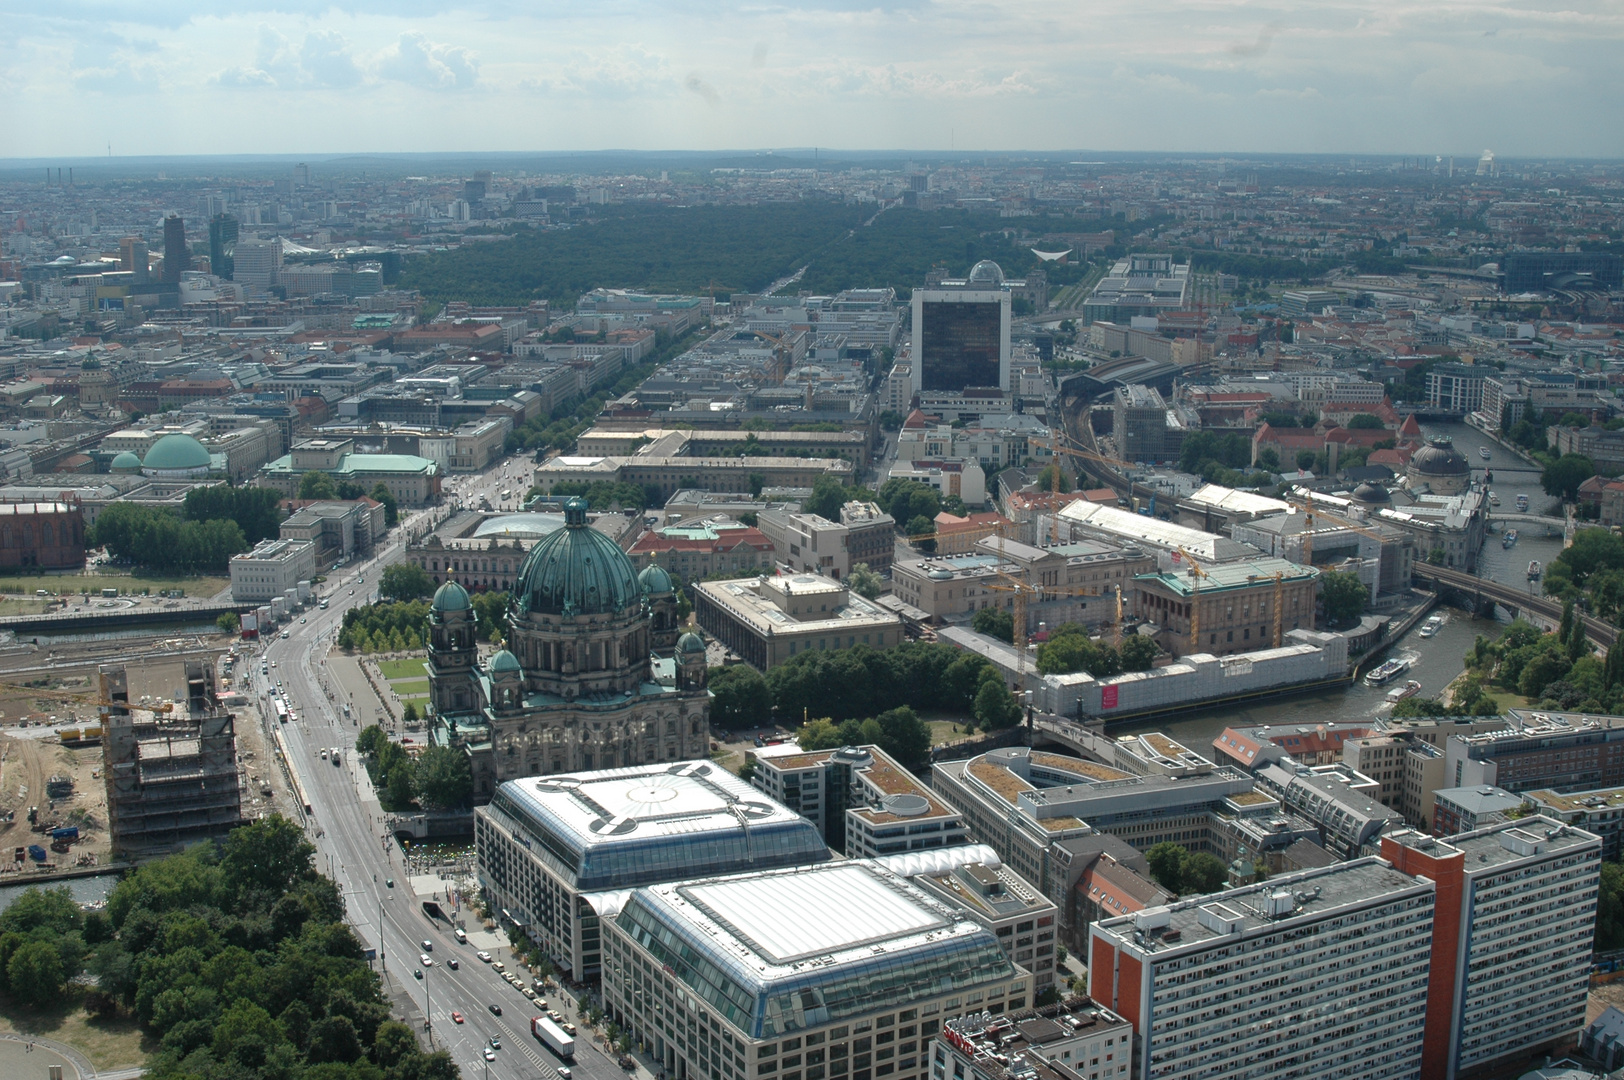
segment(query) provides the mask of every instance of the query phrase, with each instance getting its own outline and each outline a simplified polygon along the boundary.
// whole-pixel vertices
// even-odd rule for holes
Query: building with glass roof
[[[831,856],[815,825],[721,768],[705,761],[686,761],[567,775],[529,777],[500,785],[490,803],[476,810],[475,833],[480,881],[492,908],[526,933],[577,979],[596,974],[600,966],[599,913],[607,903],[615,908],[633,888],[692,877],[826,862]]]
[[[672,1078],[704,1077],[710,1080],[801,1080],[802,1076],[833,1080],[925,1080],[930,1044],[945,1019],[982,1011],[1000,1013],[1028,1006],[1032,976],[1008,959],[993,932],[960,909],[940,901],[874,861],[846,862],[639,887],[604,925],[603,995],[609,1015],[652,1051]]]

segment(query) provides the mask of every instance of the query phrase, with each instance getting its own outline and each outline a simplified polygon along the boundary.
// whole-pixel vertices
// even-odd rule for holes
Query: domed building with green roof
[[[172,433],[157,440],[147,452],[141,463],[141,473],[155,479],[178,480],[207,478],[211,470],[212,458],[209,451],[194,437],[181,433]]]
[[[707,757],[709,696],[702,639],[697,652],[678,648],[674,592],[669,579],[638,571],[614,540],[588,525],[586,501],[574,498],[566,504],[564,525],[533,546],[520,568],[502,628],[506,646],[482,664],[477,655],[477,614],[463,586],[450,580],[436,592],[430,615],[429,673],[436,742],[462,748],[470,755],[477,802],[487,801],[500,783],[524,777]]]

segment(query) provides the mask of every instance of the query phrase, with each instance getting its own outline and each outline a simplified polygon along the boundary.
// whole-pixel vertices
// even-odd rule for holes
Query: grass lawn
[[[149,1053],[157,1049],[156,1043],[148,1042],[133,1019],[123,1018],[107,1021],[89,1016],[78,1004],[78,996],[69,994],[59,1009],[37,1011],[6,1003],[0,1009],[0,1026],[17,1033],[48,1038],[69,1045],[84,1054],[98,1070],[111,1071],[145,1065]]]
[[[402,697],[428,694],[429,684],[427,678],[399,680],[390,680],[390,686],[396,694]]]
[[[95,594],[103,588],[116,588],[123,592],[140,592],[144,589],[154,594],[164,590],[180,589],[192,597],[212,597],[231,585],[228,577],[176,577],[138,571],[128,574],[46,575],[0,577],[0,593],[32,597],[38,588],[54,593],[78,593],[85,589]]]
[[[44,600],[31,597],[3,596],[0,600],[0,615],[13,615],[38,614],[44,611],[46,604]]]
[[[400,680],[426,679],[426,658],[412,658],[401,660],[380,661],[378,666],[387,681],[394,682]]]
[[[931,732],[931,746],[933,747],[974,737],[965,733],[962,729],[966,721],[940,720],[931,720],[927,721]]]

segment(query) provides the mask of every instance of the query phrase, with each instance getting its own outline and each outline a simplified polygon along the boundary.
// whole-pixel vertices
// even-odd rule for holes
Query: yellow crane
[[[1107,457],[1094,452],[1062,445],[1060,431],[1052,430],[1050,443],[1052,471],[1050,488],[1051,502],[1051,544],[1059,544],[1059,524],[1058,519],[1061,490],[1060,455],[1067,455],[1122,469],[1131,468],[1129,463]]]
[[[1306,514],[1302,561],[1304,565],[1313,566],[1313,527],[1316,514],[1344,528],[1384,543],[1388,538],[1373,528],[1343,515],[1337,514],[1322,506],[1317,506],[1310,496],[1302,499],[1287,499],[1288,504],[1303,510]]]
[[[748,332],[774,344],[773,361],[768,373],[776,385],[782,385],[791,366],[791,351],[783,336],[752,329]]]
[[[1186,565],[1191,576],[1191,610],[1189,627],[1192,652],[1198,648],[1200,629],[1200,581],[1207,576],[1193,556],[1185,548],[1179,547],[1174,550]]]

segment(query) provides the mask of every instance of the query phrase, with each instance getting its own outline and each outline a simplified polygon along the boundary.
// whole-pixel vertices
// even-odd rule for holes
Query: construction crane
[[[1187,565],[1191,578],[1191,593],[1190,638],[1192,651],[1198,647],[1200,630],[1200,581],[1207,576],[1193,556],[1185,548],[1179,547],[1175,549],[1175,560],[1182,559]]]
[[[1371,527],[1316,505],[1311,496],[1303,499],[1286,499],[1288,504],[1306,512],[1305,529],[1303,535],[1303,549],[1302,562],[1312,567],[1313,537],[1314,518],[1316,514],[1335,523],[1339,526],[1384,543],[1388,538]]]
[[[1058,517],[1060,506],[1060,473],[1059,460],[1061,455],[1076,457],[1112,467],[1113,471],[1132,467],[1126,462],[1109,458],[1094,452],[1062,445],[1060,432],[1053,429],[1050,442],[1052,472],[1051,473],[1051,544],[1059,544],[1059,526]]]
[[[764,331],[750,329],[749,333],[773,343],[773,363],[768,373],[776,385],[782,385],[789,371],[792,351],[785,341],[784,336],[771,334]]]

